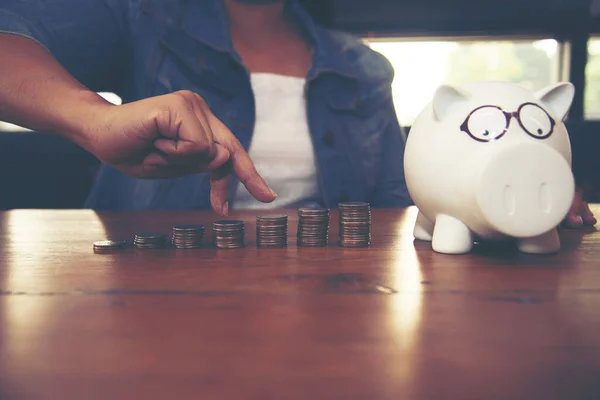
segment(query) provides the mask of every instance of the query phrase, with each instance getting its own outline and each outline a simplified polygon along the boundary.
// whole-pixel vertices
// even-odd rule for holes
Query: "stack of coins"
[[[273,215],[271,216],[257,216],[256,221],[256,231],[257,247],[264,248],[282,248],[287,247],[287,227],[288,217],[285,215]]]
[[[134,243],[137,248],[142,249],[155,249],[162,248],[166,247],[167,240],[167,236],[163,234],[155,233],[145,233],[143,234],[136,234],[134,239]]]
[[[100,254],[114,253],[122,250],[127,247],[127,241],[121,240],[106,240],[104,241],[100,241],[93,243],[93,248],[95,253]]]
[[[330,218],[330,214],[328,209],[317,209],[301,208],[298,212],[299,220],[297,234],[297,245],[304,247],[323,247],[328,245],[328,234]]]
[[[200,225],[182,225],[178,226],[173,226],[172,244],[178,249],[194,249],[202,247],[205,230],[204,226]]]
[[[245,247],[244,238],[244,222],[237,220],[222,220],[213,222],[213,228],[214,242],[217,248],[224,249],[236,249]]]
[[[370,229],[371,223],[371,219],[370,204],[366,202],[346,202],[338,204],[339,214],[339,233],[340,239],[339,244],[343,247],[365,247],[370,245],[371,239]]]

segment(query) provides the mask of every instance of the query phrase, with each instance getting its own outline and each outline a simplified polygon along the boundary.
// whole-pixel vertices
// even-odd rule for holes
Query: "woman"
[[[0,53],[15,55],[3,64],[3,78],[0,84],[0,119],[65,136],[97,156],[105,165],[86,205],[96,209],[199,209],[211,207],[222,214],[233,208],[274,207],[297,207],[310,204],[334,207],[339,201],[358,200],[369,201],[375,207],[394,207],[412,204],[404,181],[403,164],[404,145],[391,98],[392,69],[388,61],[352,37],[322,28],[293,0],[216,0],[194,1],[172,0],[125,1],[117,0],[62,0],[14,1],[0,0],[0,30],[17,35],[0,35]],[[111,106],[93,92],[114,91],[124,99],[124,106]]]

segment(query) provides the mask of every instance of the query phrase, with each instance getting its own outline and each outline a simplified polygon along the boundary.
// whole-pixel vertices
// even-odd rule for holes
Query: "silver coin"
[[[218,220],[220,221],[215,221],[213,222],[213,226],[229,227],[234,226],[236,227],[245,225],[244,224],[244,222],[240,220]]]
[[[370,203],[366,202],[350,201],[348,202],[342,202],[338,203],[338,207],[341,208],[366,208],[370,207]]]
[[[93,245],[95,248],[102,249],[118,249],[123,248],[127,246],[128,242],[124,240],[106,240],[102,241],[94,242]]]
[[[287,215],[283,214],[275,214],[271,215],[259,215],[255,217],[258,219],[265,219],[280,220],[287,219],[288,217]]]
[[[173,227],[173,231],[176,232],[200,232],[200,231],[204,232],[206,228],[202,225],[178,225]]]
[[[167,237],[166,236],[165,234],[159,233],[140,233],[142,234],[137,234],[136,233],[135,238],[139,240],[146,240],[150,241],[155,240],[162,240]]]

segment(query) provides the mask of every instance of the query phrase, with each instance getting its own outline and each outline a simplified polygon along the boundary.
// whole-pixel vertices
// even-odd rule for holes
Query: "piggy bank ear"
[[[564,119],[568,112],[572,104],[575,92],[574,85],[568,82],[564,82],[546,88],[536,93],[536,96],[539,100],[542,103],[555,113],[559,120]]]
[[[433,105],[433,109],[435,117],[439,121],[443,120],[451,111],[453,107],[468,100],[468,95],[464,92],[452,86],[446,85],[442,85],[437,90],[434,96]]]

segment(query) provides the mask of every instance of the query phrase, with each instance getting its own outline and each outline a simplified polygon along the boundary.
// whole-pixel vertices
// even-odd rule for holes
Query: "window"
[[[0,132],[10,132],[27,131],[31,130],[16,125],[1,121],[0,122]],[[113,93],[102,92],[98,94],[105,99],[113,104],[121,104],[121,98],[117,95]]]
[[[496,40],[492,41],[476,40],[444,41],[407,41],[384,39],[368,40],[367,45],[387,57],[394,67],[396,76],[393,85],[393,95],[399,121],[404,126],[410,126],[418,114],[431,100],[436,89],[442,84],[456,84],[480,80],[499,80],[517,83],[536,90],[557,82],[564,72],[560,71],[562,63],[559,43],[553,39],[525,40]]]
[[[596,37],[597,38],[591,38],[588,43],[588,61],[586,67],[586,84],[584,98],[584,113],[585,119],[596,120],[600,120],[600,38]]]

